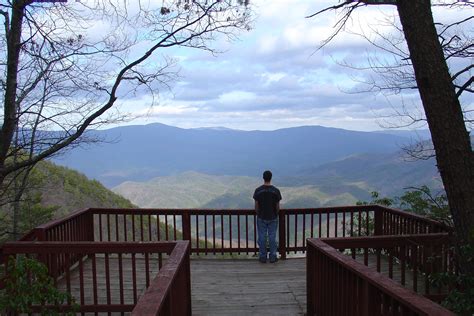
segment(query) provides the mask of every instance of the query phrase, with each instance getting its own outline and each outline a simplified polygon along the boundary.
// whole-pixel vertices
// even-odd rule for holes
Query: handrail
[[[227,215],[235,215],[240,213],[255,214],[255,209],[243,209],[221,208],[148,208],[140,208],[136,209],[130,208],[89,208],[88,210],[105,214],[133,214],[138,211],[138,214],[150,214],[152,215],[157,212],[170,215],[175,214],[189,213],[200,214],[212,214],[217,211],[222,212]],[[332,213],[345,210],[347,211],[354,210],[363,210],[375,207],[383,207],[379,205],[375,204],[371,205],[337,206],[310,208],[283,208],[280,210],[284,213],[288,212],[295,214],[309,213],[315,210],[321,211],[323,213]]]
[[[48,270],[53,276],[55,286],[72,294],[74,290],[80,312],[131,312],[136,305],[142,288],[148,288],[152,284],[162,283],[168,276],[176,274],[177,282],[171,282],[171,292],[175,291],[175,286],[185,296],[189,313],[177,313],[177,315],[190,315],[191,298],[190,293],[189,252],[189,242],[185,241],[171,242],[143,242],[138,243],[106,242],[86,242],[6,242],[2,249],[4,257],[26,254],[35,257],[48,266]],[[183,303],[178,300],[174,300],[169,308],[175,311],[181,311]],[[125,294],[124,282],[130,282],[133,287],[133,296]],[[66,267],[62,276],[54,272],[60,262],[65,262],[63,268]],[[112,291],[111,282],[120,282],[119,291]],[[137,266],[144,266],[143,276],[137,277]],[[72,307],[68,301],[65,305],[58,307],[65,312]],[[161,254],[170,255],[163,266]],[[34,312],[40,311],[43,306],[31,306]],[[103,291],[97,291],[97,284],[105,284]],[[77,256],[81,259],[74,262],[70,259]],[[93,291],[87,294],[86,289]],[[152,276],[157,268],[156,276]],[[126,264],[132,264],[127,269]]]
[[[457,274],[457,268],[452,239],[449,233],[434,233],[430,234],[403,235],[399,236],[375,236],[320,239],[325,243],[340,251],[350,251],[352,258],[359,261],[392,279],[396,279],[401,285],[410,287],[413,291],[424,295],[433,300],[440,301],[444,299],[449,290],[445,287],[433,287],[429,280],[432,275],[438,273],[444,273]]]
[[[428,242],[432,244],[436,242],[445,241],[449,240],[450,236],[448,233],[432,233],[430,234],[418,234],[394,236],[393,235],[377,236],[345,237],[347,238],[325,238],[320,239],[332,247],[337,249],[358,248],[376,248],[387,247],[385,248],[394,247],[405,246],[407,242],[414,243],[424,243]]]
[[[372,205],[375,207],[382,211],[382,212],[397,215],[402,217],[403,218],[416,220],[416,221],[425,223],[432,226],[432,227],[436,227],[439,231],[437,232],[454,232],[453,228],[445,224],[429,218],[413,213],[381,205]]]
[[[88,213],[91,210],[88,208],[84,209],[77,210],[58,219],[52,220],[51,221],[41,225],[37,226],[37,229],[41,229],[45,230],[64,223],[65,222],[69,220],[77,218],[77,217]]]
[[[145,292],[140,298],[132,312],[132,315],[191,315],[191,296],[190,273],[190,265],[189,261],[190,243],[187,241],[178,241],[166,263],[159,272]]]
[[[133,209],[90,208],[74,212],[63,218],[39,226],[31,232],[36,240],[61,241],[154,241],[164,240],[169,241],[184,239],[191,241],[191,252],[195,254],[240,253],[256,253],[258,249],[256,242],[256,215],[254,209],[161,209],[157,208]],[[281,209],[279,215],[279,231],[278,240],[280,256],[284,259],[289,252],[304,252],[306,248],[305,242],[306,238],[320,238],[375,235],[393,235],[441,232],[451,232],[450,228],[443,224],[415,214],[378,205],[347,206],[314,208],[301,208]]]
[[[445,316],[454,314],[426,298],[419,296],[390,279],[382,275],[341,253],[323,240],[313,239],[308,239],[307,268],[307,315],[314,315],[384,315],[389,313],[396,315],[416,315]]]
[[[126,252],[131,254],[135,254],[155,251],[158,253],[171,253],[175,246],[176,242],[153,242],[133,243],[111,242],[53,242],[49,241],[45,242],[33,242],[25,241],[11,242],[12,241],[3,243],[3,253],[5,256],[15,254],[50,254],[69,253],[94,254],[98,253],[105,254],[112,254],[120,252]]]

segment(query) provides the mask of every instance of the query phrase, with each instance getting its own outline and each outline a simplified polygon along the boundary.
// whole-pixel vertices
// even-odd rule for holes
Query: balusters
[[[217,249],[216,242],[216,233],[215,218],[215,214],[212,214],[212,224],[213,230],[212,228],[213,236],[212,234],[213,244],[213,254],[216,255],[216,247]]]
[[[200,254],[199,237],[199,220],[198,215],[195,215],[196,234],[196,254],[198,255]]]
[[[224,236],[224,215],[221,215],[221,246],[222,254],[224,254],[224,245],[225,241]]]
[[[176,216],[177,215],[173,214],[173,224],[174,236],[174,240],[177,240],[177,229],[176,220]]]
[[[237,235],[238,233],[237,238],[237,246],[239,250],[238,253],[240,256],[240,215],[237,215],[237,230],[238,228]]]
[[[152,241],[153,240],[152,233],[152,221],[151,216],[152,215],[148,214],[148,241]],[[176,240],[176,237],[175,238]]]
[[[297,237],[298,233],[297,235],[298,229],[297,224],[298,220],[298,216],[296,213],[294,216],[294,250],[295,248],[294,252],[296,255],[297,251]]]
[[[330,228],[329,213],[326,213],[326,237],[329,238],[330,234]]]
[[[205,248],[205,255],[209,254],[208,253],[208,246],[207,229],[207,216],[205,213],[204,218],[204,234],[205,244],[204,242]]]
[[[318,228],[318,235],[320,239],[322,235],[321,229],[322,227],[321,222],[322,224],[322,215],[320,210],[318,213],[319,217]]]
[[[245,218],[246,235],[246,253],[248,256],[249,252],[249,236],[248,232],[249,228],[248,223],[248,216],[246,213]]]
[[[123,266],[122,253],[119,253],[118,256],[119,275],[119,288],[120,304],[124,304],[124,287],[123,270]]]
[[[346,237],[346,213],[344,210],[343,214],[342,225],[342,233],[343,237]]]
[[[79,254],[79,258],[81,258],[79,261],[79,278],[80,296],[80,304],[83,305],[85,304],[85,300],[84,281],[84,266],[82,258],[84,256],[81,254]],[[53,279],[56,280],[56,278]]]
[[[96,259],[96,255],[94,254],[91,255],[92,265],[92,270],[93,288],[93,299],[94,305],[96,305],[98,304],[98,300],[97,281],[97,276]]]

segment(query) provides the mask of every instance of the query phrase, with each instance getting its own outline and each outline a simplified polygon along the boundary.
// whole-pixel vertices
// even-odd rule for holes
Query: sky
[[[330,11],[314,18],[305,17],[338,1],[333,0],[309,1],[305,0],[256,0],[251,2],[254,18],[251,31],[240,31],[236,40],[230,41],[223,37],[219,37],[208,45],[222,52],[214,55],[202,50],[183,48],[169,50],[166,54],[177,61],[178,79],[171,83],[170,89],[162,88],[153,107],[150,94],[145,93],[117,102],[121,109],[135,119],[122,124],[147,124],[157,122],[184,128],[221,127],[244,130],[267,130],[308,125],[318,125],[364,131],[378,130],[396,126],[404,126],[408,120],[396,114],[406,111],[412,115],[422,116],[418,93],[413,90],[397,94],[390,92],[376,92],[362,93],[371,86],[363,83],[381,79],[371,71],[363,71],[346,66],[367,67],[369,60],[377,59],[382,62],[391,62],[394,56],[376,48],[360,35],[372,38],[379,32],[385,34],[394,30],[386,21],[398,21],[395,8],[389,5],[364,7],[356,11],[343,32],[322,49],[318,49],[322,42],[332,34],[334,24],[340,16]],[[435,18],[449,21],[471,12],[455,10],[436,10]],[[462,100],[464,104],[474,104],[470,95]],[[398,48],[406,50],[402,40]],[[417,124],[416,128],[426,128],[425,124]]]

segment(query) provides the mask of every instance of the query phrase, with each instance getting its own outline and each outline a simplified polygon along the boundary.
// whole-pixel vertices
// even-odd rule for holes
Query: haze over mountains
[[[76,148],[56,161],[98,180],[141,207],[191,208],[252,208],[252,194],[255,187],[261,183],[261,172],[266,169],[274,170],[274,182],[281,187],[284,198],[284,207],[310,207],[351,204],[359,200],[369,200],[371,191],[375,190],[385,195],[399,195],[405,187],[427,185],[433,188],[442,188],[433,160],[408,162],[401,157],[400,147],[415,143],[418,137],[426,137],[426,131],[416,135],[405,131],[388,134],[377,132],[360,132],[317,126],[296,127],[271,131],[244,131],[216,128],[183,129],[161,124],[152,124],[143,126],[129,126],[93,132],[95,136],[107,142]]]
[[[78,170],[112,188],[125,181],[146,181],[158,176],[173,175],[188,171],[193,171],[213,175],[260,176],[263,169],[270,169],[283,176],[299,176],[309,169],[356,154],[365,153],[375,154],[392,153],[399,150],[401,146],[409,143],[411,139],[402,136],[371,132],[360,132],[317,126],[298,127],[269,131],[243,131],[223,129],[183,129],[160,124],[152,124],[141,126],[128,126],[94,132],[97,137],[108,142],[76,148],[56,160],[59,163]]]

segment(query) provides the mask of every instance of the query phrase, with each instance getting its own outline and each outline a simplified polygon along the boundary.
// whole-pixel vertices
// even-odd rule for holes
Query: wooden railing
[[[92,208],[75,212],[64,218],[53,221],[35,228],[30,234],[30,240],[47,241],[160,241],[189,240],[191,244],[191,253],[199,255],[233,253],[244,254],[257,253],[256,222],[255,210],[248,209],[226,210],[212,209],[106,209]],[[279,214],[279,234],[278,240],[280,256],[284,259],[289,252],[304,252],[306,248],[306,238],[352,237],[358,236],[417,234],[450,231],[447,227],[438,222],[407,212],[375,205],[298,209],[282,209]]]
[[[177,243],[166,263],[152,282],[144,294],[140,298],[137,304],[131,314],[137,316],[146,315],[191,315],[191,283],[189,253],[190,249],[189,242],[177,242]]]
[[[233,253],[242,254],[257,253],[256,222],[256,215],[254,210],[246,209],[230,210],[208,209],[135,209],[89,209],[93,216],[96,229],[95,240],[116,241],[136,240],[141,241],[164,240],[191,240],[191,253],[198,255]],[[428,233],[450,231],[447,227],[435,221],[407,212],[375,205],[349,206],[322,208],[296,209],[282,209],[279,214],[279,234],[278,240],[280,256],[284,259],[289,252],[304,252],[306,248],[306,238],[389,235]]]
[[[432,288],[429,278],[438,273],[456,273],[456,267],[451,237],[448,233],[426,234],[394,236],[375,236],[335,239],[321,239],[322,241],[336,249],[350,254],[352,258],[395,280],[402,285],[433,300],[440,301],[445,297],[449,289],[445,288]]]
[[[357,245],[355,239],[344,243],[337,244],[335,240],[330,240],[329,243],[318,239],[308,239],[307,264],[307,315],[358,315],[362,316],[371,315],[424,315],[428,316],[447,315],[455,315],[439,305],[422,296],[417,295],[389,278],[341,253],[337,249],[330,245],[332,243],[341,248],[351,247],[358,248],[369,248],[367,241]],[[405,244],[400,240],[394,243],[387,242],[388,238],[374,237],[372,241],[375,247],[395,247],[402,245],[407,248],[410,244],[410,239],[405,239]],[[413,258],[418,257],[415,253]]]
[[[88,250],[79,246],[75,246],[68,249],[68,245],[99,245],[106,243],[126,248],[115,249],[114,256],[121,256],[119,250],[127,250],[132,257],[137,253],[142,253],[152,259],[152,251],[144,246],[130,250],[131,245],[152,245],[164,241],[189,241],[189,252],[196,255],[236,253],[241,254],[254,254],[258,252],[256,233],[256,215],[254,210],[168,209],[106,209],[92,208],[75,212],[65,217],[40,226],[31,231],[23,240],[43,242],[52,242],[47,248],[51,253],[37,252],[39,259],[46,263],[52,276],[57,280],[67,277],[71,267],[75,265],[81,267],[85,255],[95,257],[99,248],[92,247]],[[413,214],[377,205],[298,209],[282,209],[279,214],[279,230],[278,239],[280,256],[284,259],[290,252],[303,253],[312,247],[306,243],[307,238],[341,238],[356,237],[363,241],[367,236],[404,235],[449,232],[449,228],[435,221]],[[167,277],[157,280],[144,297],[144,306],[154,313],[179,313],[184,310],[182,305],[177,307],[176,290],[164,280],[175,279],[179,289],[184,286],[181,274],[185,273],[181,265],[171,266]],[[389,263],[392,257],[415,265],[415,277],[420,265],[425,266],[425,254],[420,257],[407,255],[413,251],[407,245],[403,250],[394,244],[388,253]],[[363,253],[370,248],[376,253],[386,251],[367,244],[352,245],[339,245],[340,249],[353,249]],[[107,311],[124,311],[121,301],[117,304],[112,304]],[[162,302],[158,307],[151,303],[159,292]],[[169,252],[154,252],[161,268],[162,255]],[[111,253],[100,247],[103,256],[110,258]],[[4,248],[0,253],[4,257],[8,255]],[[134,293],[132,303],[135,304],[137,298]],[[129,312],[133,305],[129,304],[126,308]],[[105,311],[106,307],[101,305],[100,309]],[[162,284],[168,284],[165,291]],[[147,276],[146,287],[150,284]],[[347,271],[342,274],[348,277]]]
[[[8,242],[3,245],[3,255],[6,263],[10,256],[25,255],[29,257],[33,257],[46,264],[57,288],[71,294],[77,301],[80,313],[91,312],[126,312],[146,310],[151,306],[157,311],[155,315],[190,315],[191,305],[189,253],[189,242],[184,241],[176,242],[155,242],[133,243],[103,242]],[[138,301],[139,294],[148,288],[144,298],[154,297],[155,301],[152,305],[148,299]],[[71,301],[59,308],[63,310],[71,310]],[[166,254],[170,256],[163,265],[162,258],[156,254]],[[46,306],[32,306],[33,312],[39,312]],[[177,293],[179,293],[179,304],[176,304]]]
[[[439,233],[444,232],[451,232],[453,229],[439,222],[419,215],[396,209],[380,206],[376,206],[377,211],[375,213],[375,231],[374,235],[394,235],[417,234]]]

